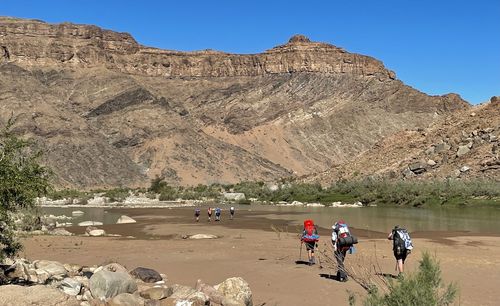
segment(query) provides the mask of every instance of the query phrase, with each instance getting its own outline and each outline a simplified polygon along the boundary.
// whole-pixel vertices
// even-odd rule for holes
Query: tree
[[[0,132],[0,259],[16,255],[22,247],[15,234],[15,226],[13,218],[13,214],[22,209],[34,208],[36,197],[45,195],[48,191],[50,187],[49,178],[51,172],[39,163],[41,152],[33,149],[32,142],[18,137],[13,134],[12,129],[15,121],[12,117]]]

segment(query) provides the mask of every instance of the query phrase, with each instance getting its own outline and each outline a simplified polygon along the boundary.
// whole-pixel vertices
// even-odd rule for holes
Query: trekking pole
[[[319,249],[319,247],[317,247],[318,259],[319,264],[319,268],[322,269],[323,267],[321,261],[321,253]]]

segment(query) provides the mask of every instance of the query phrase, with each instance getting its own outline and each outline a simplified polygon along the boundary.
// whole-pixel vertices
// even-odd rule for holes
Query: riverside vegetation
[[[320,203],[328,205],[334,202],[360,202],[364,205],[388,205],[422,207],[455,206],[485,206],[498,205],[500,201],[500,183],[495,181],[481,180],[471,180],[467,181],[452,179],[441,181],[399,181],[377,180],[339,181],[328,187],[323,187],[319,184],[315,184],[287,181],[270,184],[262,182],[241,182],[237,184],[227,185],[222,184],[200,185],[187,187],[170,185],[161,178],[155,178],[148,189],[137,189],[119,188],[107,190],[95,190],[86,192],[74,190],[64,190],[54,191],[49,194],[49,198],[54,200],[66,198],[80,199],[83,204],[96,193],[106,197],[111,201],[122,201],[131,194],[142,194],[149,198],[157,198],[162,201],[169,201],[178,199],[187,200],[219,200],[225,192],[236,192],[245,194],[246,199],[237,201],[240,204],[249,204],[251,199],[262,203],[291,202],[296,201],[310,203]]]

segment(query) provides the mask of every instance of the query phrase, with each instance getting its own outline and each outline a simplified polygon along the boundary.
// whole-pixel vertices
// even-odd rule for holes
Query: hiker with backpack
[[[210,208],[209,206],[207,211],[208,217],[208,222],[211,222],[212,210],[211,206]]]
[[[215,210],[215,221],[220,221],[221,211],[221,210],[218,206]]]
[[[404,263],[407,257],[411,252],[413,248],[411,238],[407,230],[396,225],[389,235],[388,234],[388,239],[393,241],[393,248],[394,256],[396,259],[396,271],[398,272],[398,276],[402,275],[404,271]]]
[[[314,251],[320,236],[319,235],[316,226],[313,221],[309,219],[304,221],[304,225],[302,234],[300,239],[301,241],[301,251],[302,249],[302,243],[306,244],[306,249],[308,253],[308,265],[315,265],[315,258]]]
[[[196,208],[195,211],[194,215],[195,217],[196,222],[199,222],[199,217],[201,212],[199,208]]]
[[[334,255],[336,259],[337,263],[337,280],[343,282],[347,281],[348,277],[347,273],[345,269],[344,262],[347,252],[348,251],[353,252],[354,245],[358,242],[356,237],[352,235],[347,225],[343,220],[338,220],[332,227],[332,236],[331,241],[334,251]]]
[[[232,205],[230,208],[230,219],[232,220],[234,216],[235,212],[235,209]]]

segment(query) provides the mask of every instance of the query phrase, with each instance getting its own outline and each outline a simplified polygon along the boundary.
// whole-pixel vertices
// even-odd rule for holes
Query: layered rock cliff
[[[406,129],[424,128],[451,113],[470,107],[457,95],[429,96],[403,84],[379,61],[367,56],[352,54],[332,45],[313,42],[301,35],[292,37],[289,42],[259,54],[241,55],[212,51],[188,52],[168,51],[141,46],[128,34],[104,30],[94,26],[76,25],[67,23],[55,25],[33,20],[0,18],[0,55],[3,51],[0,81],[0,117],[3,122],[12,113],[18,117],[18,131],[35,139],[47,150],[46,161],[56,172],[61,186],[100,187],[123,185],[147,185],[150,178],[160,175],[175,184],[230,182],[245,180],[270,180],[285,176],[302,175],[324,171],[330,167],[350,161],[385,137]]]

